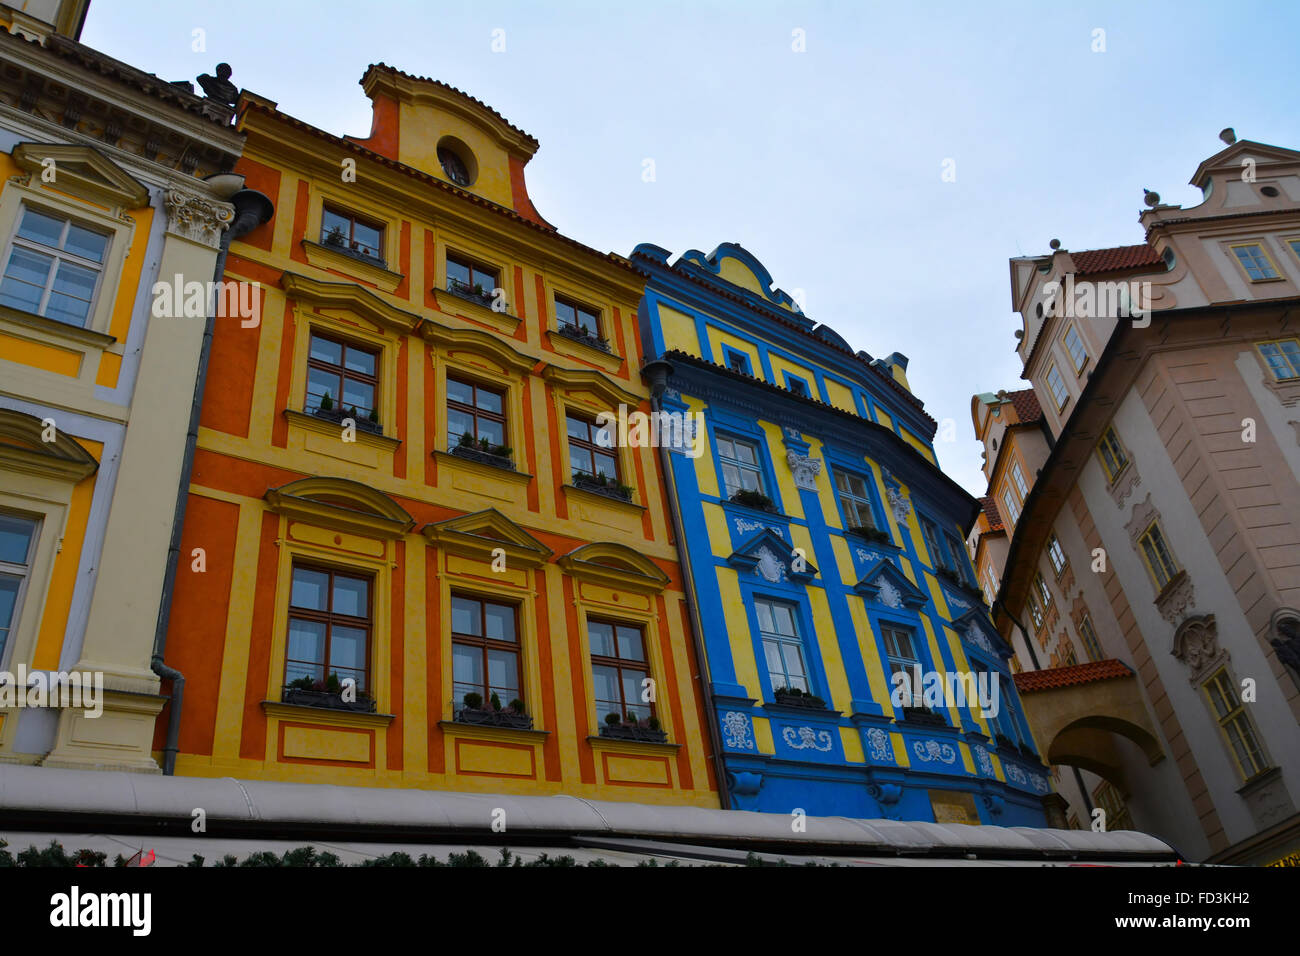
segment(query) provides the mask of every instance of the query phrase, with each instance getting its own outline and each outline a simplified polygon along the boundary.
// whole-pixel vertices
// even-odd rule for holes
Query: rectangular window
[[[26,585],[29,579],[39,524],[38,520],[8,513],[0,513],[0,664],[4,663],[10,635],[18,621]]]
[[[84,227],[67,218],[24,206],[0,287],[0,304],[79,327],[86,327],[99,284],[109,240],[107,235]]]
[[[1293,253],[1300,260],[1300,238],[1290,238],[1285,240]]]
[[[1293,338],[1271,342],[1260,343],[1257,347],[1267,363],[1270,372],[1276,381],[1287,381],[1300,378],[1300,339]]]
[[[1097,446],[1097,453],[1110,482],[1114,481],[1127,464],[1128,460],[1113,427],[1107,428]]]
[[[951,562],[950,566],[957,574],[964,584],[972,583],[971,572],[968,567],[967,552],[958,538],[952,534],[945,531],[945,538]]]
[[[724,353],[727,368],[732,371],[741,374],[750,374],[749,358],[744,353],[724,346]]]
[[[787,376],[788,387],[792,394],[801,397],[809,397],[809,392],[807,383],[802,379],[792,376]]]
[[[498,390],[448,376],[447,394],[448,448],[460,444],[467,433],[474,442],[485,441],[496,446],[506,445],[506,430],[503,393]]]
[[[1003,494],[1003,501],[1006,506],[1006,517],[1010,525],[1014,525],[1018,519],[1020,513],[1019,506],[1011,489],[1007,488]]]
[[[598,720],[603,721],[608,714],[617,713],[621,718],[644,719],[654,715],[654,704],[642,700],[644,681],[650,678],[642,629],[638,626],[617,622],[588,620],[588,633],[595,691],[595,700]]]
[[[1086,349],[1075,327],[1071,326],[1065,333],[1064,341],[1073,363],[1076,374],[1082,370],[1088,358]]]
[[[451,629],[453,660],[453,702],[459,708],[468,692],[479,694],[486,706],[495,693],[503,707],[520,697],[521,679],[519,641],[516,606],[484,600],[475,597],[453,594],[451,600]]]
[[[371,579],[324,568],[294,565],[292,572],[285,679],[286,684],[304,677],[323,681],[335,673],[340,681],[350,678],[355,679],[358,692],[368,691],[370,637],[372,628],[371,605]]]
[[[1067,562],[1063,550],[1055,533],[1049,535],[1047,551],[1050,563],[1053,569],[1055,575],[1059,576],[1064,569]]]
[[[1044,609],[1047,608],[1053,604],[1053,599],[1044,579],[1040,573],[1036,573],[1033,582],[1036,593]]]
[[[1105,659],[1089,615],[1085,613],[1080,619],[1078,623],[1079,634],[1084,644],[1086,651],[1091,661],[1099,661]]]
[[[1010,470],[1011,476],[1019,495],[1021,502],[1028,494],[1028,490],[1026,481],[1018,462],[1014,458],[1011,462]]]
[[[920,664],[914,644],[913,634],[911,630],[886,624],[882,626],[882,638],[884,642],[889,673],[890,687],[893,687],[893,675],[897,673],[905,673],[907,677],[907,685],[911,690],[914,697],[910,706],[917,707],[923,706],[922,688],[916,685],[916,669]]]
[[[1256,776],[1268,767],[1253,725],[1238,696],[1236,690],[1225,669],[1220,669],[1205,683],[1204,688],[1226,740],[1237,763],[1243,779],[1248,780]]]
[[[1156,587],[1158,594],[1178,572],[1170,551],[1167,546],[1158,522],[1153,522],[1138,540],[1140,548]]]
[[[341,210],[327,206],[323,209],[321,243],[332,248],[362,256],[382,263],[384,258],[382,249],[383,227]]]
[[[601,338],[599,314],[597,310],[556,295],[555,300],[557,322],[560,327],[582,332],[592,338]]]
[[[323,408],[348,412],[355,409],[360,416],[369,419],[372,412],[376,412],[378,351],[360,347],[328,335],[313,332],[310,337],[308,367],[306,410],[313,413]]]
[[[1077,665],[1077,656],[1073,645],[1067,637],[1062,637],[1061,666],[1065,667]]]
[[[1025,737],[1020,730],[1011,689],[1000,673],[992,673],[989,679],[999,681],[999,706],[995,721],[997,731],[1018,746],[1023,742],[1028,742],[1029,738]]]
[[[1041,630],[1044,622],[1044,614],[1038,600],[1033,593],[1029,593],[1027,602],[1032,622],[1036,631]]]
[[[568,413],[566,420],[571,476],[579,475],[602,476],[615,481],[620,480],[617,457],[612,448],[613,441],[608,427],[597,427],[594,422]]]
[[[998,591],[998,580],[994,574],[993,568],[990,563],[985,569],[985,585],[986,597],[990,607],[997,597]]]
[[[812,692],[805,664],[802,641],[799,634],[794,605],[759,599],[755,599],[755,606],[769,679],[774,692],[783,688]]]
[[[718,453],[723,473],[726,496],[730,498],[739,491],[746,490],[764,493],[764,485],[761,467],[759,463],[759,449],[755,443],[740,439],[717,435]]]
[[[497,270],[449,252],[446,259],[448,290],[468,297],[490,300],[494,298],[494,290],[498,288],[499,274]]]
[[[1046,378],[1058,411],[1064,407],[1069,397],[1068,389],[1056,365],[1053,363],[1048,370]]]
[[[931,565],[936,569],[943,568],[950,568],[951,557],[943,546],[938,529],[931,520],[923,516],[918,516],[923,535],[931,561]]]
[[[1248,243],[1231,246],[1232,250],[1241,266],[1252,282],[1280,278],[1279,274],[1260,243]]]
[[[866,482],[861,476],[836,469],[834,473],[835,484],[846,528],[876,529],[870,494]]]

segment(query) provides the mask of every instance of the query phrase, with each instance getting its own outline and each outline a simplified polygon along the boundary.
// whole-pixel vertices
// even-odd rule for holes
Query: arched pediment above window
[[[594,398],[595,402],[611,409],[616,409],[618,405],[624,404],[634,409],[639,407],[644,398],[621,387],[598,371],[569,369],[547,364],[542,370],[542,377],[554,387],[564,392],[571,397],[580,396],[582,392]]]
[[[420,333],[426,340],[448,352],[471,352],[487,357],[506,372],[512,371],[518,373],[527,372],[536,364],[536,360],[520,353],[502,341],[500,337],[472,329],[456,329],[426,320],[420,328]]]
[[[75,483],[94,473],[98,467],[98,460],[73,438],[57,428],[57,423],[48,426],[40,418],[10,409],[0,409],[0,470],[60,479]]]
[[[489,508],[479,512],[468,514],[426,525],[420,531],[430,542],[447,551],[490,562],[504,552],[507,567],[537,568],[551,556],[552,550],[494,508]]]
[[[286,271],[281,275],[280,284],[286,294],[298,301],[307,302],[314,305],[344,309],[372,322],[377,326],[404,334],[415,331],[423,321],[420,316],[395,307],[364,287],[352,282],[329,282]]]
[[[414,527],[415,521],[403,508],[386,495],[361,483],[346,479],[323,477],[312,477],[298,480],[266,492],[265,499],[274,511],[307,523],[376,537],[399,538]]]
[[[567,573],[575,577],[600,583],[613,588],[649,593],[662,592],[671,580],[653,561],[631,548],[615,543],[597,542],[582,546],[561,557],[557,562]]]

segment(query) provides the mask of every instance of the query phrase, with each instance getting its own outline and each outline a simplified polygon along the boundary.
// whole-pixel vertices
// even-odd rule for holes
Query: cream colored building
[[[0,672],[103,674],[103,713],[46,706],[0,708],[0,762],[159,772],[152,756],[155,718],[165,702],[151,664],[205,319],[154,314],[155,282],[210,282],[233,209],[203,177],[231,168],[242,147],[230,107],[100,54],[77,41],[87,2],[30,1],[0,8],[0,418]]]
[[[985,450],[990,499],[972,544],[985,592],[997,589],[996,621],[1017,648],[1023,672],[1016,677],[1031,724],[1080,826],[1104,809],[1109,824],[1149,831],[1177,847],[1190,859],[1265,865],[1300,853],[1300,635],[1300,334],[1294,317],[1300,289],[1300,152],[1242,140],[1224,130],[1229,145],[1201,163],[1191,181],[1205,197],[1194,208],[1166,205],[1150,192],[1141,219],[1143,243],[1075,253],[1054,242],[1050,254],[1010,260],[1013,307],[1019,313],[1018,352],[1039,409],[1034,428],[1006,426],[1007,418],[1020,423],[1014,392],[975,396],[971,415]]]

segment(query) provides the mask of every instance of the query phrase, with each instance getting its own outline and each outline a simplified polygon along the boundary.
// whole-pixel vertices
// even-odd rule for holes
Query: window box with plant
[[[487,288],[480,284],[473,285],[450,276],[447,282],[447,291],[463,299],[491,308],[496,300],[495,293],[495,287]]]
[[[464,695],[462,708],[456,712],[454,718],[455,722],[475,725],[500,727],[521,730],[531,730],[533,725],[532,718],[527,715],[524,703],[521,698],[514,698],[504,708],[498,695],[493,692],[486,705],[481,694],[472,692]]]
[[[490,442],[487,438],[475,439],[472,434],[466,432],[460,435],[458,444],[452,447],[451,453],[459,457],[511,471],[516,470],[513,463],[511,447]]]
[[[827,705],[824,700],[808,692],[796,687],[776,687],[774,691],[774,702],[779,705],[809,709],[827,709]]]
[[[855,526],[845,528],[846,533],[865,540],[873,544],[893,546],[892,538],[888,532],[871,526]]]
[[[385,267],[385,261],[382,255],[383,229],[352,216],[343,214],[327,208],[323,214],[321,244],[333,250],[381,268]]]
[[[733,493],[729,498],[731,502],[760,511],[773,514],[779,513],[776,508],[773,501],[765,494],[756,490],[741,488]]]
[[[622,501],[631,501],[633,488],[620,482],[615,478],[611,478],[602,472],[594,475],[583,472],[574,472],[572,479],[574,487],[589,491]]]
[[[944,716],[924,706],[903,706],[901,722],[937,726],[948,726],[948,721]]]
[[[375,713],[377,704],[365,691],[355,690],[355,700],[345,700],[343,684],[337,673],[331,673],[327,679],[321,680],[306,676],[297,679],[284,686],[282,694],[282,703],[366,713]]]
[[[578,325],[561,322],[558,326],[558,332],[565,337],[607,353],[611,351],[608,340]]]
[[[599,735],[606,738],[655,743],[667,743],[667,734],[662,729],[658,718],[654,716],[638,719],[635,714],[622,715],[616,712],[611,712],[605,716]]]
[[[315,417],[340,424],[347,419],[351,419],[359,430],[375,434],[382,434],[383,429],[376,409],[372,409],[364,415],[354,406],[345,409],[335,405],[332,396],[327,392],[321,396],[319,405],[309,409],[309,413]]]

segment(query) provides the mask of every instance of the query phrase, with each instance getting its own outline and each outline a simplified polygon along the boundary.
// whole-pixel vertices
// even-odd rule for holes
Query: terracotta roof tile
[[[1043,413],[1035,391],[1031,388],[1006,393],[1007,398],[1011,400],[1021,423],[1034,423],[1043,419]]]
[[[1054,689],[1117,678],[1132,676],[1133,673],[1127,665],[1115,658],[1100,661],[1033,671],[1025,671],[1013,676],[1019,693],[1027,693]]]
[[[1076,275],[1083,275],[1119,271],[1156,266],[1162,262],[1161,257],[1151,245],[1143,244],[1122,246],[1103,249],[1069,252],[1074,265]]]
[[[996,504],[992,498],[987,496],[979,499],[983,512],[989,524],[989,530],[992,531],[1004,530],[1004,526]]]

